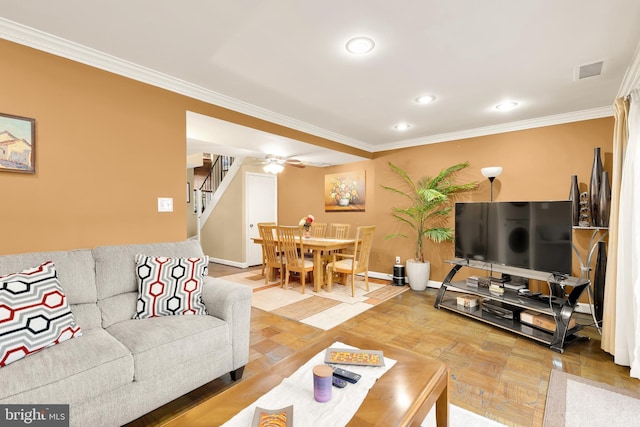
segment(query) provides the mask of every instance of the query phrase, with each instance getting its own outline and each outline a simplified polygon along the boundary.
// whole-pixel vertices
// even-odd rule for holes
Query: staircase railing
[[[201,198],[200,203],[196,203],[196,209],[200,208],[200,212],[204,212],[213,195],[218,188],[234,161],[234,157],[218,155],[212,165],[208,173],[200,187],[197,190],[195,194],[201,194]]]

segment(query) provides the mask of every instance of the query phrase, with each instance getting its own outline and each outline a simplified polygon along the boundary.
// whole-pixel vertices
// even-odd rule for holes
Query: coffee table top
[[[384,356],[398,361],[395,365],[379,379],[370,391],[349,425],[399,425],[419,424],[426,416],[433,405],[444,392],[445,402],[447,397],[448,370],[443,363],[408,350],[374,341],[338,328],[332,330],[310,345],[277,363],[266,371],[242,380],[237,384],[168,422],[165,426],[209,426],[222,424],[277,385],[315,355],[337,341],[363,349],[384,351]]]

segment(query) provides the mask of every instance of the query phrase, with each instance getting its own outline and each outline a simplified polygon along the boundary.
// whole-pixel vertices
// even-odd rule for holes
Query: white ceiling
[[[640,0],[445,0],[322,0],[246,0],[224,1],[196,0],[184,2],[150,0],[94,2],[82,0],[0,0],[0,37],[42,49],[299,130],[373,152],[488,133],[611,115],[611,107],[640,41]],[[373,37],[377,46],[370,55],[352,56],[344,50],[345,41],[354,36]],[[575,67],[604,60],[603,74],[575,82]],[[518,109],[502,114],[493,107],[505,98],[520,102]],[[326,151],[312,146],[294,146],[284,156]],[[422,107],[412,101],[421,94],[434,94],[438,100]],[[213,134],[198,140],[219,139],[219,120],[212,121]],[[392,126],[401,120],[412,125],[405,133],[394,130]]]
[[[187,156],[199,153],[211,153],[239,157],[265,158],[266,154],[270,154],[284,158],[293,158],[301,161],[310,166],[323,167],[360,161],[364,158],[349,154],[326,149],[310,144],[228,122],[193,112],[187,112]]]

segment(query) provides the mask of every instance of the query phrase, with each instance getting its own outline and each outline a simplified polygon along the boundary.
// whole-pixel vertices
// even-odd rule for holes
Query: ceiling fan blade
[[[301,160],[293,158],[289,158],[291,159],[285,159],[284,163],[287,165],[288,165],[296,167],[305,167],[304,163]]]
[[[297,163],[292,163],[286,162],[285,164],[286,166],[290,166],[300,168],[304,168],[306,167],[304,163],[301,162]]]

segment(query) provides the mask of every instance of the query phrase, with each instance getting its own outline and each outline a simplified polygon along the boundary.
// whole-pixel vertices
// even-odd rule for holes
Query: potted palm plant
[[[392,207],[392,216],[413,230],[412,237],[414,241],[414,258],[407,260],[406,269],[410,287],[414,290],[424,290],[428,284],[430,272],[430,263],[424,258],[424,238],[437,243],[453,239],[453,228],[443,226],[452,208],[452,201],[449,197],[455,194],[475,189],[479,183],[475,182],[463,184],[452,184],[452,177],[461,170],[469,166],[468,162],[457,164],[441,170],[436,177],[423,177],[415,181],[401,168],[389,162],[389,168],[404,181],[406,189],[401,189],[382,185],[384,189],[404,197],[409,201],[408,207]],[[384,238],[402,237],[408,238],[407,234],[399,233],[393,233]]]

